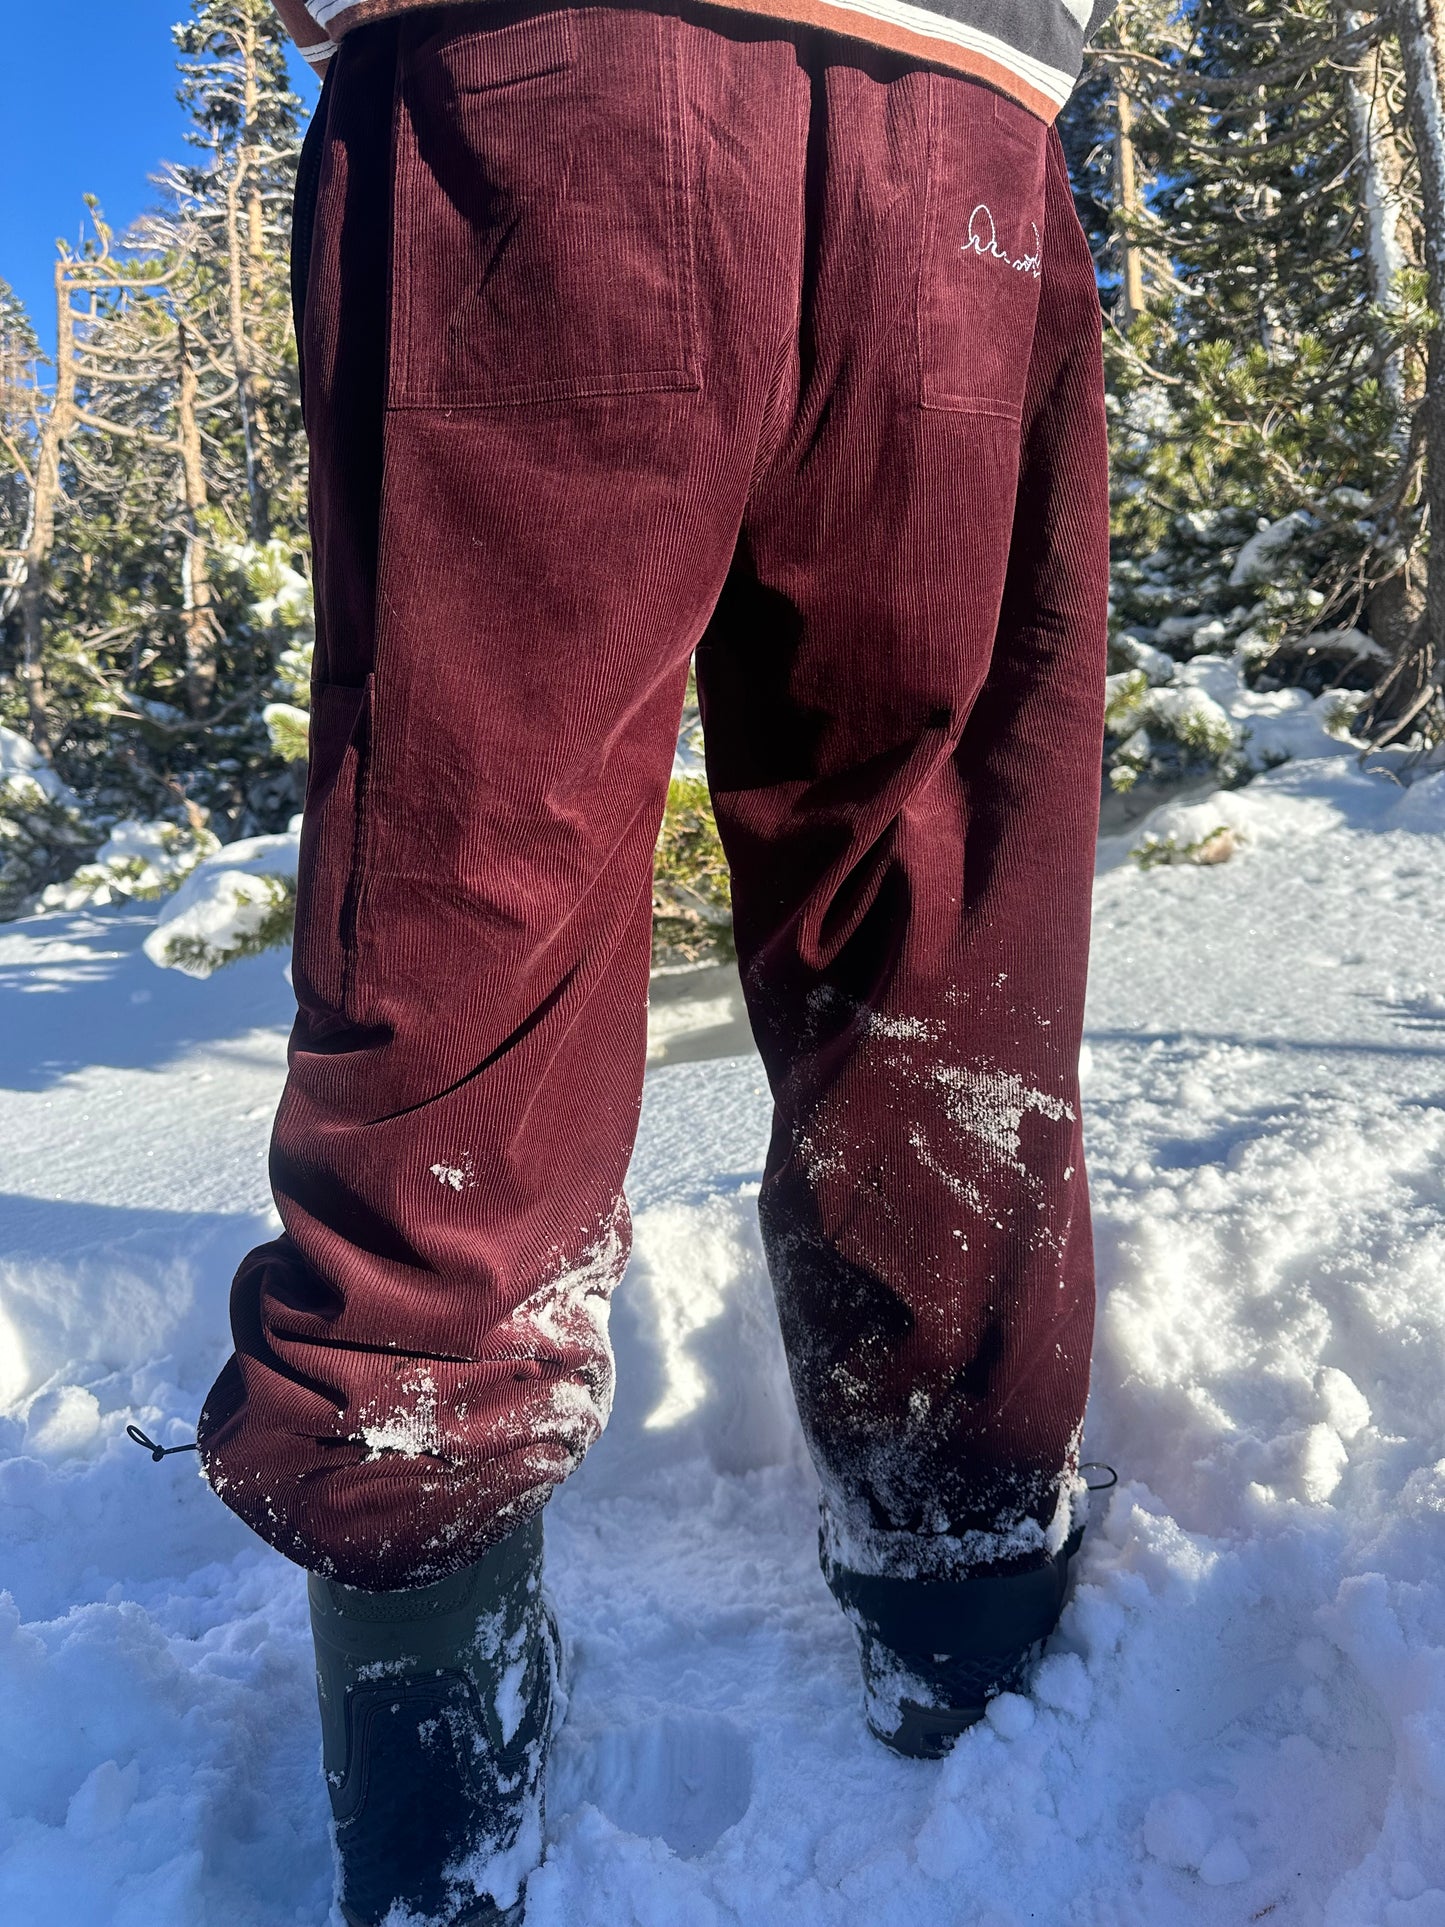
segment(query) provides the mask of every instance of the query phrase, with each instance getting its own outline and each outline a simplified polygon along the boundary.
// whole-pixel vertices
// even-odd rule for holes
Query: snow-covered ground
[[[621,1383],[612,1428],[548,1515],[550,1575],[570,1645],[573,1704],[554,1759],[547,1862],[531,1883],[528,1927],[1246,1927],[1445,1927],[1445,776],[1402,790],[1339,755],[1278,771],[1216,809],[1240,848],[1226,863],[1140,869],[1103,845],[1086,1087],[1100,1265],[1100,1329],[1087,1455],[1118,1466],[1121,1486],[1097,1507],[1063,1628],[1031,1700],[1005,1699],[943,1766],[894,1760],[863,1731],[852,1640],[815,1567],[813,1490],[791,1412],[752,1215],[768,1110],[757,1060],[745,1053],[686,1062],[689,1019],[667,992],[632,1182],[638,1252],[615,1309]],[[301,1579],[210,1498],[188,1457],[154,1465],[122,1436],[128,1420],[180,1441],[225,1348],[229,1268],[269,1222],[262,1153],[282,1070],[288,992],[275,954],[197,982],[154,968],[140,950],[155,908],[114,906],[35,919],[0,930],[0,1642],[0,1922],[57,1927],[323,1927],[331,1880]],[[694,1031],[737,1053],[736,1006],[721,976],[702,995]]]

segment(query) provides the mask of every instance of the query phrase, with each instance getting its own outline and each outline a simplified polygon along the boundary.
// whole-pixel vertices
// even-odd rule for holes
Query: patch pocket
[[[930,75],[928,191],[919,292],[921,403],[928,408],[1020,417],[1033,340],[1044,261],[1046,126],[1023,107],[976,84]]]
[[[404,40],[395,175],[390,407],[446,409],[697,388],[690,206],[676,75],[676,23],[663,14],[610,9],[554,10],[497,25],[416,29]]]
[[[325,683],[313,687],[306,797],[298,861],[296,937],[293,954],[293,978],[298,1001],[314,1029],[349,1019],[356,929],[356,899],[361,884],[366,764],[369,747],[373,678],[360,688]]]

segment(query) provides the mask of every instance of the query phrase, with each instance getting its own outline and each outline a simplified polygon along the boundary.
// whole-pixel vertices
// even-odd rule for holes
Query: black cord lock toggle
[[[190,1451],[199,1451],[199,1441],[192,1441],[182,1445],[170,1447],[161,1446],[145,1434],[143,1430],[134,1424],[130,1424],[125,1428],[127,1437],[150,1453],[153,1462],[160,1463],[165,1457]]]

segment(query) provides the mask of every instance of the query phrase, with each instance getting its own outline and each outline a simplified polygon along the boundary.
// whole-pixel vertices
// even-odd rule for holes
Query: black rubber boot
[[[340,1909],[349,1927],[380,1927],[389,1917],[413,1927],[515,1927],[522,1919],[522,1889],[542,1854],[544,1773],[558,1690],[558,1634],[542,1593],[542,1524],[540,1514],[472,1566],[440,1582],[414,1590],[370,1593],[310,1575],[309,1592],[323,1733],[323,1760],[335,1823]]]
[[[867,1718],[870,1731],[894,1751],[912,1758],[938,1759],[950,1751],[960,1734],[983,1718],[989,1701],[1000,1693],[1024,1690],[1047,1639],[1058,1624],[1066,1592],[1068,1563],[1083,1538],[1080,1527],[1052,1559],[1035,1568],[955,1580],[920,1580],[862,1575],[824,1560],[825,1577],[859,1635]]]

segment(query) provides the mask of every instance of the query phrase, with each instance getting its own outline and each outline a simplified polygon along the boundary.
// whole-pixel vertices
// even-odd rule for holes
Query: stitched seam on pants
[[[389,139],[389,223],[384,285],[386,292],[386,324],[383,351],[383,396],[388,402],[395,377],[396,356],[401,354],[405,378],[409,379],[411,362],[411,303],[409,290],[399,291],[397,273],[397,231],[402,189],[399,172],[400,134],[402,115],[407,111],[405,81],[406,23],[399,23],[394,52],[393,87]]]
[[[915,319],[915,369],[914,392],[919,408],[924,407],[927,358],[927,318],[925,289],[929,242],[932,226],[936,193],[937,122],[939,115],[938,94],[933,75],[929,73],[927,80],[924,134],[924,167],[925,179],[922,216],[916,248],[914,297]]]
[[[767,393],[760,420],[754,459],[749,479],[749,495],[785,443],[792,412],[786,405],[788,388],[794,363],[795,334],[800,320],[795,306],[790,323],[791,334],[780,343],[773,373],[769,377]]]
[[[680,21],[659,15],[657,20],[659,77],[662,88],[666,148],[670,179],[674,187],[672,214],[672,242],[675,325],[679,334],[683,369],[698,390],[702,387],[695,253],[695,203],[690,142],[686,132],[679,59]]]
[[[807,236],[806,177],[805,165],[810,113],[808,94],[803,90],[797,115],[795,157],[800,161],[796,210],[797,266],[792,300],[760,416],[757,442],[748,487],[749,495],[785,443],[797,400],[788,393],[795,366],[803,298],[802,258]]]

